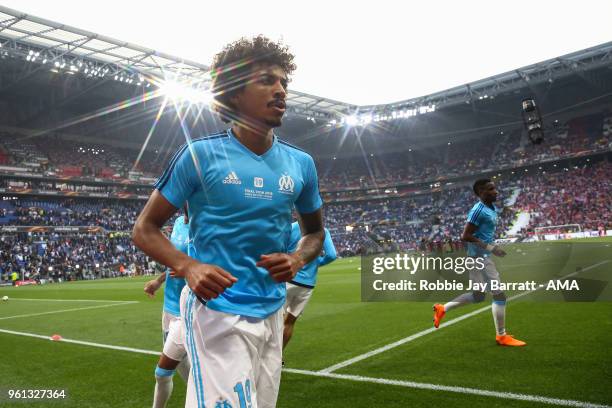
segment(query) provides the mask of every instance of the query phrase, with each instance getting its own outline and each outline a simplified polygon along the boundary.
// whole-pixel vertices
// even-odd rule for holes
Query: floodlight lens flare
[[[162,94],[174,100],[180,100],[195,103],[209,104],[212,100],[212,95],[209,90],[197,89],[188,85],[189,84],[173,81],[165,81],[160,88]]]

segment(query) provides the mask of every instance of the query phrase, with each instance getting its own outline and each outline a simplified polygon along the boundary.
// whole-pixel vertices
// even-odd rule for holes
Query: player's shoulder
[[[304,150],[277,137],[277,141],[281,149],[288,154],[292,155],[292,156],[301,161],[314,161],[311,155]]]
[[[485,206],[481,201],[477,201],[472,207],[470,211],[472,213],[474,213],[483,210]]]
[[[229,136],[227,130],[212,134],[199,137],[192,139],[180,146],[168,163],[167,166],[168,169],[172,169],[177,162],[188,152],[189,148],[191,148],[197,151],[198,149],[202,148],[206,149],[208,143],[217,143],[229,140]]]
[[[212,134],[198,137],[192,139],[180,146],[177,152],[176,151],[176,156],[179,156],[186,152],[190,147],[194,149],[206,148],[212,144],[222,143],[229,140],[231,138],[226,130]]]
[[[229,135],[228,130],[223,130],[223,131],[208,135],[201,136],[193,139],[189,142],[184,145],[184,147],[191,145],[195,146],[200,147],[206,146],[212,144],[217,144],[225,142],[231,140]]]

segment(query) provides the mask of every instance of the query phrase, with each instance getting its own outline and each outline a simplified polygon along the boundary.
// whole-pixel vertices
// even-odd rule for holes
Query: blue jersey
[[[164,311],[176,316],[180,316],[180,295],[182,290],[185,285],[185,279],[180,277],[170,277],[170,270],[166,270],[166,275],[164,295]],[[171,235],[170,240],[177,249],[187,254],[188,252],[187,248],[189,241],[189,224],[184,223],[184,216],[178,216],[174,223]]]
[[[304,266],[298,273],[290,283],[309,288],[314,288],[316,283],[318,268],[334,261],[337,257],[337,253],[331,238],[331,234],[327,228],[325,228],[325,237],[323,245],[323,254]],[[299,241],[301,238],[301,232],[298,222],[293,222],[288,252],[295,252]]]
[[[497,223],[497,209],[494,204],[492,208],[479,201],[472,208],[468,213],[467,222],[471,223],[478,227],[476,231],[473,235],[482,241],[488,244],[493,244],[495,237],[495,231]],[[490,256],[491,252],[481,248],[472,243],[468,243],[468,255],[475,257],[483,257]]]
[[[231,130],[195,140],[181,148],[173,158],[155,186],[172,205],[180,209],[187,200],[190,214],[190,240],[189,255],[203,263],[217,265],[235,276],[239,280],[218,297],[207,302],[207,306],[217,311],[260,318],[264,318],[282,307],[286,293],[285,284],[275,282],[266,269],[255,266],[262,255],[278,252],[286,254],[291,228],[291,214],[294,207],[301,213],[310,213],[319,209],[322,203],[319,193],[317,175],[313,159],[306,153],[274,137],[272,147],[262,155],[257,155],[242,144]]]

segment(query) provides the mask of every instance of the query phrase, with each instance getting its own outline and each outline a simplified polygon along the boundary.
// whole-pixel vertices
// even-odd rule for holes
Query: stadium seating
[[[525,136],[521,138],[516,132],[496,133],[479,137],[477,143],[471,139],[451,144],[422,149],[417,152],[387,154],[380,156],[373,155],[366,158],[330,158],[317,160],[322,190],[394,186],[400,183],[426,181],[479,173],[486,169],[500,169],[586,154],[610,149],[612,129],[612,117],[599,114],[571,119],[564,124],[558,124],[541,145],[531,146]],[[139,151],[92,143],[59,143],[56,136],[43,136],[30,139],[16,133],[2,132],[0,136],[0,165],[4,162],[21,167],[34,173],[75,177],[84,176],[108,179],[128,179],[133,170],[143,177],[152,178],[159,176],[173,150],[163,153],[146,150],[137,167],[133,168]]]
[[[0,202],[0,226],[76,226],[100,227],[106,230],[89,235],[75,232],[14,232],[2,234],[0,261],[0,279],[11,271],[24,269],[44,276],[62,279],[108,276],[118,273],[118,265],[136,264],[141,272],[152,271],[150,260],[135,248],[129,240],[129,234],[146,197],[151,193],[150,181],[161,172],[168,155],[146,152],[138,167],[132,168],[139,152],[100,144],[81,143],[60,147],[54,136],[26,139],[13,133],[1,132],[0,137],[0,165],[20,169],[23,173],[45,175],[45,179],[11,177],[0,179],[5,198]],[[339,253],[345,257],[373,250],[406,249],[436,250],[443,247],[458,248],[467,212],[476,200],[468,183],[457,183],[440,188],[422,189],[403,184],[410,182],[434,181],[545,161],[609,151],[612,132],[612,115],[596,115],[576,118],[558,126],[542,145],[533,146],[516,134],[498,134],[479,139],[478,147],[471,141],[421,150],[406,160],[406,154],[371,155],[368,160],[344,159],[318,159],[321,190],[326,200],[325,218]],[[531,236],[538,227],[567,224],[580,224],[583,229],[610,229],[612,164],[604,161],[583,167],[559,167],[555,171],[515,175],[497,183],[500,194],[498,204],[515,197],[499,218],[498,233],[501,238],[512,224],[518,212],[530,212],[530,222],[519,234]],[[141,186],[122,183],[71,182],[57,177],[92,177],[112,181],[124,181],[131,173],[150,178]],[[383,191],[396,198],[373,199],[372,191]],[[51,265],[57,265],[55,276],[49,275]],[[41,192],[57,196],[47,198]],[[86,199],[87,194],[98,197]]]

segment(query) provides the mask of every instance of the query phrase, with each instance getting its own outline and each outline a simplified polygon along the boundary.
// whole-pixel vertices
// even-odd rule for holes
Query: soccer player
[[[160,275],[157,279],[151,280],[145,284],[144,292],[152,298],[165,281],[167,286],[164,292],[164,304],[162,317],[163,350],[155,371],[156,384],[154,393],[153,408],[164,408],[170,398],[173,387],[173,376],[176,370],[186,383],[189,376],[189,366],[184,345],[184,335],[180,319],[180,295],[186,281],[181,277],[173,276],[168,269],[165,274]],[[187,253],[189,241],[189,219],[187,206],[184,206],[184,216],[177,217],[173,225],[170,240],[174,247],[183,253]]]
[[[286,347],[292,336],[294,327],[296,321],[303,311],[309,301],[317,279],[318,268],[328,264],[337,259],[337,251],[332,241],[330,231],[325,227],[325,236],[323,244],[323,254],[303,267],[298,273],[293,280],[287,283],[287,295],[285,305],[285,315],[283,337],[283,349]],[[301,238],[301,231],[298,221],[292,224],[291,236],[289,246],[289,252],[293,252]]]
[[[478,258],[484,258],[484,269],[470,269],[469,276],[471,282],[484,283],[494,281],[500,281],[500,276],[490,255],[502,257],[506,255],[505,251],[493,244],[497,219],[498,208],[494,205],[498,194],[495,184],[490,179],[480,179],[473,184],[473,191],[480,199],[469,212],[461,239],[467,242],[469,257]],[[506,296],[502,290],[491,291],[493,297],[492,310],[496,333],[496,343],[503,346],[526,346],[525,342],[516,339],[506,333],[505,322]],[[433,308],[434,312],[434,327],[438,328],[442,319],[448,311],[466,304],[483,302],[485,298],[485,291],[473,291],[461,295],[446,304],[435,304]]]
[[[242,39],[225,47],[215,58],[212,67],[214,105],[223,120],[232,123],[230,130],[192,140],[179,150],[155,185],[155,189],[135,223],[132,240],[147,254],[185,278],[188,283],[181,295],[181,313],[188,357],[192,365],[187,388],[186,407],[205,407],[267,408],[276,406],[281,373],[283,312],[287,282],[293,279],[299,270],[321,253],[324,234],[317,174],[313,159],[306,153],[278,139],[272,130],[281,125],[286,106],[288,75],[294,71],[293,56],[286,47],[260,36],[251,39]],[[190,239],[189,256],[176,249],[159,230],[163,225],[187,201],[190,215],[189,235]],[[294,207],[303,226],[303,235],[293,253],[287,253]]]

